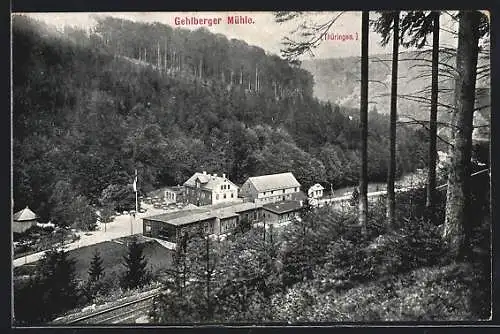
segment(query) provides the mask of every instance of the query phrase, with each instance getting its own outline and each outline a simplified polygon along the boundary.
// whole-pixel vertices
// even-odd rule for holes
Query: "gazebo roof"
[[[22,210],[19,211],[14,214],[13,219],[15,221],[28,221],[37,219],[39,217],[31,210],[30,210],[28,206]]]

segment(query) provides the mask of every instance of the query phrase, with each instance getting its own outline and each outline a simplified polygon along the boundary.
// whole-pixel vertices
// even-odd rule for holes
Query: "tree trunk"
[[[157,68],[160,72],[161,70],[161,66],[160,49],[160,43],[158,40],[157,45]]]
[[[400,12],[398,11],[394,13],[393,26],[393,43],[392,66],[391,89],[390,120],[390,156],[387,181],[387,192],[386,215],[388,225],[391,229],[395,224],[395,193],[394,188],[396,169],[396,133],[397,111],[397,94],[398,72],[399,33],[399,18]]]
[[[198,72],[200,75],[200,79],[204,78],[203,77],[203,59],[204,58],[200,59],[200,70]]]
[[[168,48],[167,47],[167,41],[165,40],[164,62],[163,61],[164,71],[166,73],[168,68],[167,63]]]
[[[468,221],[471,217],[468,211],[470,198],[470,166],[472,143],[473,118],[477,69],[480,13],[476,11],[463,11],[460,13],[457,55],[457,64],[458,80],[455,93],[457,97],[454,123],[455,129],[455,140],[451,158],[450,171],[448,177],[448,181],[445,224],[443,232],[443,238],[450,248],[451,252],[455,258],[462,259],[468,249]]]
[[[437,117],[438,95],[438,75],[439,53],[439,34],[440,26],[439,19],[440,13],[437,11],[431,15],[434,15],[433,22],[433,41],[431,73],[431,95],[429,131],[430,135],[428,163],[427,194],[426,199],[426,207],[428,215],[428,218],[431,222],[435,220],[435,211],[436,201],[435,197],[436,187],[436,169],[437,147]]]
[[[210,273],[209,258],[209,237],[207,233],[206,238],[206,284],[207,304],[207,320],[211,320],[212,319],[211,310],[210,289],[210,277],[211,271]]]
[[[360,104],[360,116],[361,138],[361,165],[359,185],[359,191],[360,195],[359,200],[359,208],[358,221],[364,235],[366,230],[368,202],[367,193],[367,148],[368,126],[368,44],[369,22],[369,11],[362,11],[362,30],[361,53],[361,81]]]

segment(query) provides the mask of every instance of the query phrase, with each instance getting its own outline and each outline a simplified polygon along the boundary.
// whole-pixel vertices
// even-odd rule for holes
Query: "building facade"
[[[274,174],[255,177],[251,177],[241,186],[240,195],[246,199],[255,203],[264,204],[294,199],[296,195],[300,193],[300,184],[293,175],[293,174],[289,172],[287,173]]]
[[[185,190],[184,195],[187,202],[199,206],[210,205],[222,203],[238,202],[238,186],[227,179],[225,173],[220,176],[216,174],[207,174],[205,171],[201,173],[196,173],[184,183]]]
[[[308,191],[308,198],[317,199],[323,197],[323,195],[324,187],[317,183],[310,187]]]
[[[176,243],[179,239],[185,235],[224,235],[232,232],[238,228],[243,219],[248,219],[249,223],[253,223],[262,218],[261,211],[263,206],[252,203],[243,203],[233,205],[231,204],[215,209],[210,210],[201,208],[190,210],[186,210],[147,217],[143,218],[143,236],[161,239],[169,242]]]
[[[174,186],[172,187],[166,187],[164,190],[164,203],[168,204],[183,203],[184,201],[184,188],[181,186]]]
[[[281,224],[290,222],[294,217],[299,217],[303,204],[301,201],[286,200],[280,202],[264,204],[262,207],[263,211],[263,221],[267,224]]]

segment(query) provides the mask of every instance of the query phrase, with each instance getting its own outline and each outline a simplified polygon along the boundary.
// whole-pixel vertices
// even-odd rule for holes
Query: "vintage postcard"
[[[395,11],[279,12],[12,12],[12,254],[12,323],[14,327],[225,325],[362,323],[404,321],[468,321],[491,320],[490,63],[490,19],[488,11],[402,10]]]

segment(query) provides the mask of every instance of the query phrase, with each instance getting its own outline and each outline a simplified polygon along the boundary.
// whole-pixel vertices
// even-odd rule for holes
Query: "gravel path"
[[[147,209],[146,213],[138,213],[135,219],[129,215],[121,215],[116,217],[112,222],[107,224],[105,229],[104,224],[100,224],[97,230],[92,232],[79,232],[80,239],[64,246],[64,250],[72,250],[119,238],[133,234],[142,234],[143,230],[142,218],[166,212],[166,210],[156,209],[148,205],[141,206]],[[43,251],[12,260],[14,267],[22,266],[22,265],[40,260],[45,253],[45,251]]]

